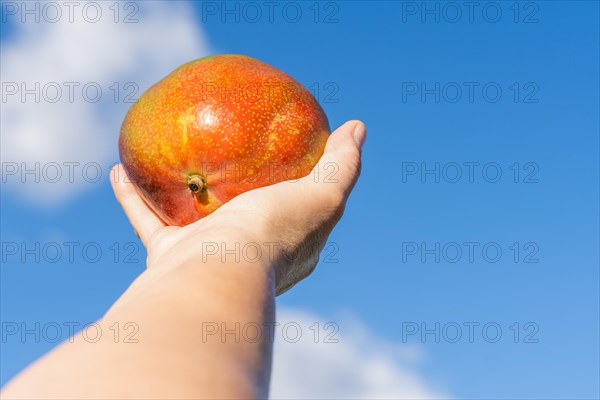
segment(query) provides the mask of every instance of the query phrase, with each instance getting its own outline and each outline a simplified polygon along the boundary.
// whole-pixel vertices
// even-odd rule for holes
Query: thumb
[[[357,181],[361,170],[361,150],[366,138],[366,126],[360,121],[353,120],[345,123],[329,136],[323,155],[311,173],[304,178],[317,198],[323,199],[327,204],[338,203],[344,204]]]
[[[136,233],[139,237],[143,244],[147,247],[149,240],[154,233],[166,225],[151,209],[135,190],[134,185],[129,179],[125,170],[120,163],[111,170],[111,182],[115,195],[125,212]]]

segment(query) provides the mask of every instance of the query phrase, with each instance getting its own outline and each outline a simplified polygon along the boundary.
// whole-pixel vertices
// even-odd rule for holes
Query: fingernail
[[[362,123],[358,123],[355,128],[355,129],[353,133],[354,139],[357,144],[360,150],[363,146],[366,138],[366,129],[364,124]]]

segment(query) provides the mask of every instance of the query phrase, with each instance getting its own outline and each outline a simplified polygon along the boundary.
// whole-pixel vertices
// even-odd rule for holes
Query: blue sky
[[[71,48],[92,51],[93,65],[66,62],[66,69],[32,43],[35,34],[2,8],[2,81],[98,81],[109,94],[109,82],[137,82],[140,92],[184,61],[209,54],[238,53],[253,56],[285,71],[316,93],[334,128],[349,119],[363,119],[370,134],[363,153],[363,172],[343,218],[330,239],[329,254],[311,277],[278,299],[279,309],[337,323],[342,339],[351,336],[358,325],[368,333],[366,342],[355,341],[357,354],[387,348],[416,350],[418,360],[393,359],[398,369],[419,378],[419,393],[436,393],[455,398],[599,398],[599,141],[599,11],[598,2],[480,2],[470,15],[463,3],[426,2],[357,2],[281,3],[270,20],[264,5],[259,16],[242,3],[228,3],[239,15],[223,13],[221,2],[161,4],[165,19],[141,6],[138,23],[126,27],[113,23],[91,28],[83,21],[75,29],[93,29]],[[111,192],[105,169],[118,160],[116,144],[119,126],[129,104],[105,100],[98,103],[18,104],[2,101],[2,162],[21,162],[25,160],[99,162],[105,175],[96,183],[37,184],[2,174],[2,216],[1,321],[7,323],[90,322],[98,318],[143,269],[145,254]],[[21,261],[22,250],[8,256],[6,243],[46,244],[71,242],[98,244],[104,255],[94,264],[77,252],[73,263],[63,254],[56,263]],[[12,336],[2,341],[0,379],[3,384],[28,363],[57,344]],[[31,133],[24,121],[6,119],[9,110],[38,113],[45,132]],[[48,35],[58,58],[62,41],[70,35]],[[439,323],[440,340],[420,335],[423,327],[434,331]],[[40,73],[46,62],[58,71],[56,76]],[[61,123],[49,119],[59,110],[67,116]],[[125,253],[137,249],[132,263],[125,263]],[[462,337],[452,344],[456,325],[461,327]],[[79,129],[71,136],[62,133],[75,123]],[[59,24],[37,24],[47,29],[60,29]],[[93,52],[84,38],[95,38]],[[468,339],[469,324],[474,327],[473,341]],[[99,39],[102,28],[112,33]],[[503,331],[494,344],[497,326]],[[81,148],[71,148],[82,136]],[[292,23],[297,9],[303,14]],[[93,117],[85,119],[92,105]],[[121,251],[115,256],[113,242]]]

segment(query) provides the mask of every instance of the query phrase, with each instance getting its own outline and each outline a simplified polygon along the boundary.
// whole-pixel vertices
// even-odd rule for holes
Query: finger
[[[157,231],[166,225],[153,211],[140,196],[135,189],[134,185],[129,179],[122,165],[118,163],[111,171],[111,182],[116,198],[124,210],[131,224],[144,245],[147,246],[150,237]]]
[[[324,196],[331,197],[344,204],[357,181],[361,170],[361,151],[366,138],[366,126],[360,121],[348,121],[331,134],[327,141],[324,153],[312,173],[304,178],[313,189],[319,193],[319,197]]]

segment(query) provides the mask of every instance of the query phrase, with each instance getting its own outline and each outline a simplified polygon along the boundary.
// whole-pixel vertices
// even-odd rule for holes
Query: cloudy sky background
[[[217,53],[240,53],[256,57],[289,73],[314,92],[335,127],[349,119],[362,118],[369,128],[363,177],[315,275],[277,301],[281,327],[291,321],[303,329],[299,342],[276,334],[272,395],[276,398],[598,398],[598,18],[597,3],[533,3],[513,9],[503,4],[497,23],[478,9],[469,22],[465,8],[457,21],[443,3],[429,2],[428,6],[441,12],[439,21],[420,12],[420,2],[368,2],[282,3],[271,14],[230,1],[228,14],[220,2],[160,2],[120,3],[117,22],[112,2],[101,3],[102,16],[93,24],[82,15],[85,3],[79,4],[70,23],[65,5],[56,23],[54,10],[39,2],[41,21],[30,15],[23,24],[20,3],[3,1],[1,51],[2,260],[0,306],[3,329],[0,374],[2,384],[56,343],[6,334],[7,325],[77,321],[82,325],[96,320],[143,269],[144,252],[111,194],[107,172],[118,159],[116,143],[121,122],[133,98],[184,62]],[[498,243],[505,256],[494,264],[479,255],[472,264],[464,256],[456,263],[403,254],[403,243],[464,243]],[[478,174],[471,183],[464,177],[457,183],[406,174],[410,166],[473,162],[498,164],[504,179],[492,184]],[[23,256],[23,247],[67,242],[96,243],[104,253],[98,262],[89,262],[79,251],[72,262],[65,254],[55,263]],[[453,92],[421,97],[421,92],[405,98],[407,88],[419,88],[422,81],[430,87],[476,82],[479,88],[493,81],[504,93],[497,102],[488,100],[478,88],[473,100],[448,101]],[[21,85],[33,89],[37,82],[48,87],[38,102],[32,94],[21,99]],[[502,327],[501,337],[493,344],[479,329],[486,324]],[[407,329],[424,325],[442,335],[407,335]],[[12,171],[39,163],[41,179]],[[478,324],[473,341],[468,341],[467,323]],[[457,324],[463,333],[455,343],[448,339]],[[60,85],[63,94],[56,103],[53,83]],[[68,180],[66,163],[73,165],[74,179]],[[72,101],[68,95],[68,82],[76,84]],[[91,102],[97,86],[103,91],[97,102]],[[60,165],[61,178],[54,181],[54,165]],[[535,249],[535,263],[522,262]],[[14,244],[21,246],[16,255],[6,251]],[[514,263],[512,244],[521,249]],[[523,183],[529,173],[538,182]]]
[[[97,164],[106,178],[106,170],[117,158],[115,143],[123,117],[129,106],[127,95],[135,93],[135,98],[146,88],[178,66],[190,60],[212,54],[206,34],[195,18],[192,6],[183,2],[171,4],[152,2],[139,3],[139,8],[121,11],[125,15],[135,10],[136,23],[114,23],[114,12],[108,3],[102,5],[103,18],[92,24],[75,10],[73,22],[68,21],[66,13],[55,24],[45,20],[54,20],[53,7],[46,10],[40,5],[41,23],[16,23],[9,39],[2,44],[2,80],[5,84],[6,100],[2,104],[2,162],[31,165],[40,164],[40,179],[37,183],[33,174],[30,180],[7,179],[11,192],[24,201],[24,207],[39,207],[51,213],[77,203],[82,192],[98,190],[96,179]],[[281,326],[292,323],[290,334],[278,333],[272,394],[274,398],[309,398],[314,396],[349,397],[428,397],[442,395],[430,388],[420,375],[411,369],[411,364],[420,361],[421,355],[403,358],[403,353],[412,351],[409,347],[383,341],[372,334],[357,320],[355,328],[362,334],[333,335],[331,339],[339,342],[315,342],[315,331],[308,331],[315,323],[326,324],[322,317],[309,311],[280,307]],[[24,360],[4,359],[2,381],[7,381],[17,364],[21,368]],[[73,179],[54,179],[56,168],[46,166],[57,162],[62,174],[69,173],[64,163],[73,163]],[[60,226],[51,226],[46,242],[66,242]],[[40,81],[39,100],[33,95],[21,98],[22,83],[27,88],[35,88]],[[296,343],[295,323],[302,328],[303,334]],[[13,81],[19,84],[17,95],[11,93]],[[90,19],[95,19],[95,8],[90,8]],[[69,9],[61,4],[60,10],[64,13]],[[103,93],[99,96],[96,87],[100,87]],[[73,88],[72,97],[69,88],[70,81]],[[54,88],[60,86],[61,94]]]

